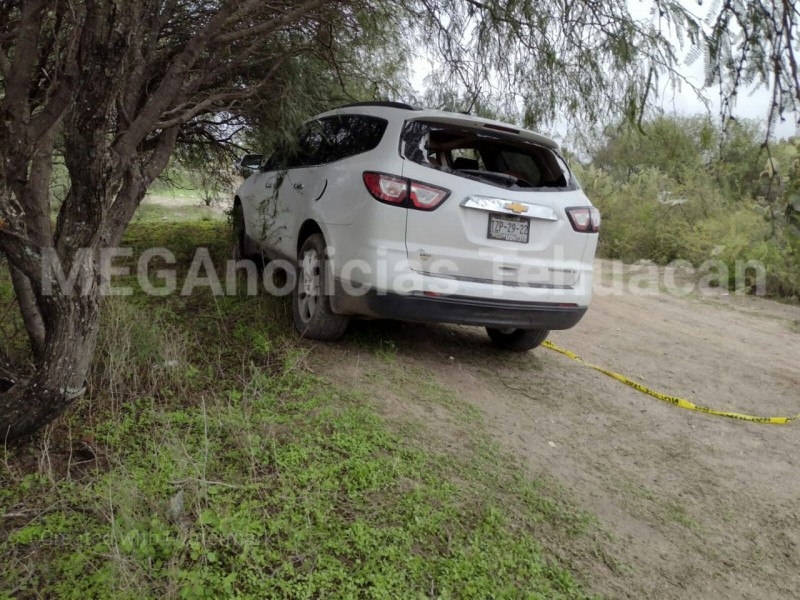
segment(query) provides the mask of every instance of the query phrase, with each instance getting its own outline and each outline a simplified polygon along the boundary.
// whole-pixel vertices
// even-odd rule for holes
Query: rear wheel
[[[499,347],[507,350],[518,351],[526,351],[536,348],[544,342],[549,334],[551,330],[539,329],[530,329],[532,330],[510,328],[502,329],[486,327],[489,336],[494,344]]]
[[[332,312],[330,304],[330,294],[332,290],[327,289],[329,279],[325,275],[327,267],[326,245],[322,234],[313,234],[303,244],[299,253],[299,262],[293,298],[293,320],[295,328],[302,337],[320,340],[333,340],[342,338],[350,318]]]

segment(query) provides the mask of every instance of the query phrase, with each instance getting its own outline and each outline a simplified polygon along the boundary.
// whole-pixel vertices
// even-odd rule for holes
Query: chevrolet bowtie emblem
[[[526,213],[529,209],[529,207],[520,203],[508,203],[504,205],[505,209],[513,212],[516,214]]]

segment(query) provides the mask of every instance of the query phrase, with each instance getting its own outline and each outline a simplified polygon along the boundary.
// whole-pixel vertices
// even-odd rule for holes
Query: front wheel
[[[513,328],[501,329],[487,327],[486,329],[490,338],[495,345],[503,349],[522,352],[536,348],[544,342],[549,334],[551,330],[541,329],[517,329]]]
[[[257,246],[247,234],[244,219],[244,214],[241,204],[237,199],[234,204],[231,215],[233,229],[236,240],[236,259],[243,259],[258,260],[261,259],[259,250]]]
[[[293,320],[295,328],[302,337],[319,340],[335,340],[341,338],[344,333],[349,321],[348,317],[336,314],[331,310],[330,299],[331,290],[327,289],[329,279],[326,275],[327,266],[326,245],[322,234],[313,234],[304,242],[299,253],[299,263],[293,297]]]

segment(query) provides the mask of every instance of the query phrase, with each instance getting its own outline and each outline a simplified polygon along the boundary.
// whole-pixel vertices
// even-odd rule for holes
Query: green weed
[[[548,496],[482,434],[480,413],[460,406],[452,392],[421,372],[404,375],[393,368],[397,348],[385,340],[366,342],[391,381],[405,385],[412,376],[420,400],[441,405],[465,425],[476,428],[466,455],[432,449],[419,435],[403,435],[363,393],[334,386],[308,371],[309,344],[299,342],[291,331],[286,300],[263,295],[214,297],[207,289],[190,296],[150,297],[137,290],[129,297],[111,299],[105,306],[102,332],[88,396],[32,443],[3,449],[0,471],[0,561],[3,565],[0,597],[116,598],[325,597],[486,597],[586,598],[582,585],[538,542],[542,526],[576,535],[585,530],[588,520]],[[135,223],[127,238],[136,258],[145,247],[164,246],[175,255],[179,280],[198,246],[207,247],[213,259],[227,258],[233,243],[223,223]]]

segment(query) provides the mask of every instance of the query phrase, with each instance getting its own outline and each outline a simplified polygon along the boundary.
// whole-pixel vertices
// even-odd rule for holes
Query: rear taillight
[[[438,206],[446,199],[450,192],[447,190],[412,180],[410,183],[410,198],[413,208],[421,210],[432,210]]]
[[[600,211],[594,207],[577,207],[575,208],[567,208],[566,211],[573,229],[578,232],[593,233],[599,232],[601,221]]]
[[[445,189],[409,179],[376,172],[363,172],[363,178],[365,185],[372,196],[377,200],[385,203],[419,210],[430,211],[442,204],[451,192]]]

